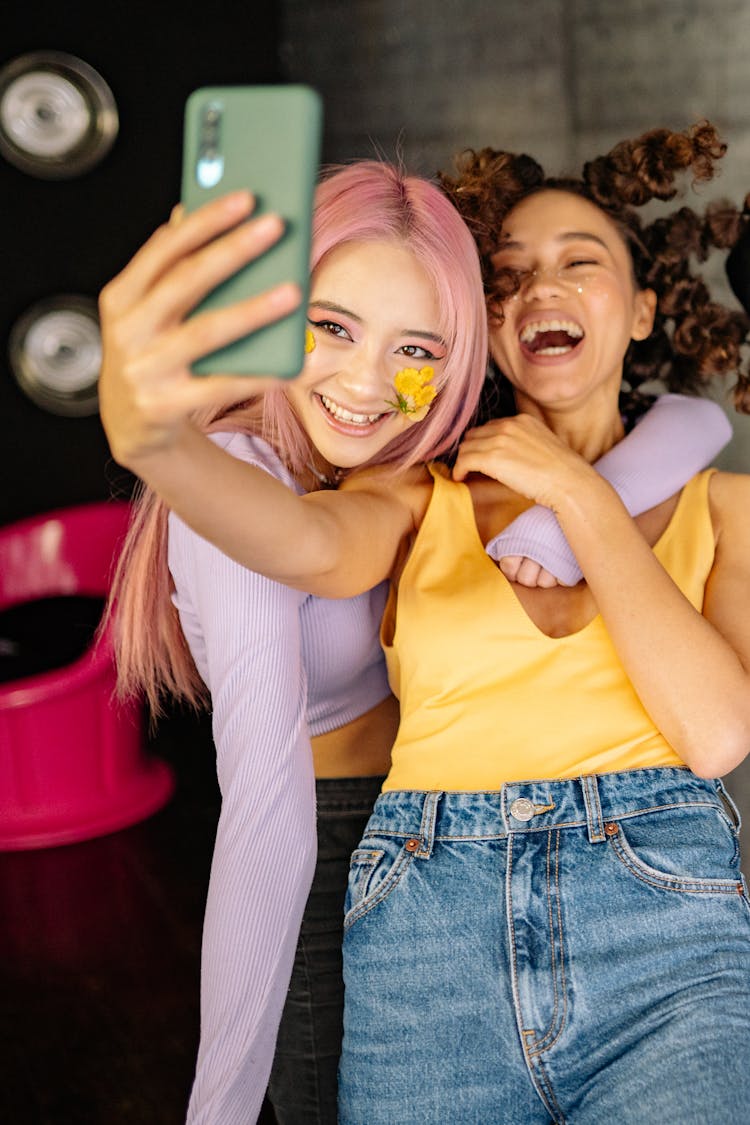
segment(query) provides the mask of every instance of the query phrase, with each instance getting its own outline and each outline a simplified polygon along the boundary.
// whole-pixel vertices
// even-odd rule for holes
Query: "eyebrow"
[[[348,317],[358,324],[364,323],[362,318],[348,309],[335,302],[322,299],[310,300],[309,308],[317,307],[328,312],[337,313]],[[399,331],[399,335],[414,337],[430,341],[445,346],[445,340],[440,334],[418,329],[403,328]]]
[[[569,231],[563,233],[556,237],[556,241],[563,243],[581,240],[591,241],[599,245],[606,250],[610,250],[605,241],[598,236],[590,232],[582,231]],[[524,249],[526,244],[520,241],[512,240],[508,239],[500,244],[495,252],[498,253],[507,249]]]

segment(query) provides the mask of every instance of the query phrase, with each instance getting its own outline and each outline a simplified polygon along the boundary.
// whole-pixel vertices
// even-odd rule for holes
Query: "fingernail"
[[[275,214],[268,214],[256,220],[252,224],[252,231],[255,236],[266,237],[275,237],[281,234],[284,228],[283,222],[279,216]]]
[[[267,298],[272,305],[278,307],[287,307],[299,304],[301,297],[301,292],[299,286],[293,283],[285,283],[272,290],[267,294]]]
[[[244,214],[250,211],[254,205],[254,197],[248,190],[241,190],[230,194],[225,199],[225,205],[228,211],[233,214]]]

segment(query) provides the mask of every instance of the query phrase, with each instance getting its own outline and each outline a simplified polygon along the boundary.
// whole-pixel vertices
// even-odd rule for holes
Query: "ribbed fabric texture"
[[[314,869],[316,847],[315,792],[307,722],[312,715],[313,734],[341,726],[381,701],[389,691],[377,633],[385,591],[334,601],[315,599],[266,579],[238,565],[170,515],[169,563],[176,587],[174,601],[199,670],[211,692],[218,777],[222,799],[204,923],[201,982],[201,1040],[187,1120],[192,1125],[247,1125],[257,1119],[265,1092],[301,920]],[[273,452],[261,441],[236,434],[212,436],[232,453],[263,468],[295,487]]]
[[[696,473],[711,463],[732,437],[732,429],[728,419],[719,405],[709,400],[670,394],[661,395],[628,436],[594,464],[597,470],[617,491],[629,513],[635,516],[655,506],[676,493]],[[513,523],[486,545],[486,552],[496,561],[508,556],[525,556],[539,563],[565,585],[576,585],[583,575],[553,512],[537,504],[520,515]]]

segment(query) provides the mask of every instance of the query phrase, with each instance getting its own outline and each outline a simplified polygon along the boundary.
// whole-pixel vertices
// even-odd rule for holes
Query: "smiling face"
[[[596,205],[581,197],[559,190],[546,190],[522,200],[508,215],[503,225],[504,242],[493,258],[494,268],[516,270],[523,276],[518,291],[503,303],[504,324],[490,326],[490,349],[496,364],[514,386],[518,408],[526,412],[569,411],[592,402],[614,408],[620,388],[624,355],[631,340],[647,338],[654,322],[655,296],[651,290],[639,290],[634,281],[630,253],[618,228]]]
[[[391,242],[351,242],[338,247],[326,256],[313,274],[307,322],[315,343],[307,355],[303,374],[286,388],[287,397],[323,461],[329,465],[350,468],[368,462],[405,429],[416,423],[398,409],[394,378],[401,369],[432,367],[438,383],[448,351],[440,333],[439,304],[429,277],[411,252]]]

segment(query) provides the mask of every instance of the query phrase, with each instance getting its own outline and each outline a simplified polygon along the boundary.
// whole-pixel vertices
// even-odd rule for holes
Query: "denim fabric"
[[[705,781],[682,769],[650,769],[563,781],[516,783],[493,793],[388,792],[380,797],[350,868],[345,921],[344,962],[346,1005],[339,1108],[341,1125],[601,1125],[603,1121],[727,1125],[750,1120],[750,906],[739,866],[738,818],[719,781]]]
[[[344,898],[351,853],[358,844],[384,779],[383,777],[317,780],[318,858],[314,878],[304,914],[287,1001],[283,1013],[268,1092],[279,1125],[336,1125],[337,1070],[342,1038],[343,992],[341,948]]]

